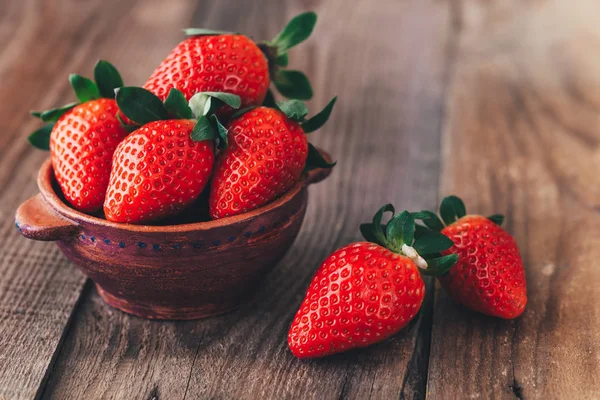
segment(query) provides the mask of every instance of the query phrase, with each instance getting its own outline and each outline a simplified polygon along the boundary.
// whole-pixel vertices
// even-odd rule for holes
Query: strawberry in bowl
[[[317,18],[316,13],[308,12],[294,17],[273,40],[257,43],[247,36],[235,33],[196,28],[185,29],[185,33],[189,37],[177,45],[155,70],[144,85],[146,89],[154,93],[162,100],[166,99],[171,88],[176,88],[182,92],[188,101],[197,93],[204,92],[226,92],[239,96],[241,100],[241,108],[261,105],[267,96],[271,80],[282,95],[289,98],[307,100],[311,98],[313,93],[309,81],[302,72],[284,69],[288,62],[287,51],[307,39],[313,31]]]
[[[112,164],[113,154],[117,146],[129,132],[119,118],[119,109],[114,98],[114,90],[122,86],[123,82],[116,68],[106,61],[99,61],[94,68],[95,82],[76,74],[71,74],[69,80],[79,101],[58,108],[31,113],[47,124],[29,136],[30,143],[37,148],[50,151],[53,168],[56,179],[67,201],[78,210],[89,213],[93,213],[101,209],[104,202]]]

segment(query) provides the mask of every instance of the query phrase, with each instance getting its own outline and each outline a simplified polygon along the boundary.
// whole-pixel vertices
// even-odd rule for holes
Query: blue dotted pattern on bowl
[[[200,249],[206,247],[203,241],[196,241],[184,243],[175,243],[166,245],[158,243],[149,243],[138,241],[139,242],[130,243],[130,245],[135,245],[140,249],[151,249],[155,251],[160,251],[165,248],[169,248],[173,250],[180,250],[184,248],[191,248]],[[118,245],[118,247],[122,249],[126,248],[129,245],[122,241],[117,243],[108,238],[103,238],[98,242],[102,242],[108,246]],[[259,235],[264,233],[267,228],[263,225],[258,228],[255,232],[249,231],[244,232],[242,236],[247,239],[254,235]],[[96,237],[92,236],[86,236],[85,234],[81,234],[80,239],[83,241],[89,241],[96,244]],[[216,239],[209,244],[215,247],[221,245],[224,240]],[[272,225],[271,228],[277,228],[285,225],[285,219],[284,222],[277,222]],[[229,243],[233,243],[237,238],[233,236],[230,236],[225,239]],[[296,213],[292,213],[288,219],[293,217]],[[17,228],[21,230],[20,225],[16,223]]]

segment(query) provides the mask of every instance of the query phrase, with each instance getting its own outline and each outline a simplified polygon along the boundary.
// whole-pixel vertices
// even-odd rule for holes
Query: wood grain
[[[600,131],[600,28],[596,21],[600,8],[596,0],[526,0],[449,0],[388,0],[347,2],[340,0],[239,1],[177,0],[0,1],[0,158],[0,399],[43,398],[171,399],[220,398],[445,398],[600,399],[600,289],[593,283],[600,278],[598,240],[600,233]],[[320,20],[313,39],[290,52],[291,67],[309,72],[316,95],[309,108],[318,111],[336,93],[340,100],[327,126],[309,138],[340,161],[330,179],[311,188],[306,221],[292,249],[242,308],[221,317],[185,322],[155,322],[132,317],[105,306],[92,286],[79,274],[53,245],[28,241],[17,234],[12,223],[15,207],[36,192],[34,176],[46,155],[30,148],[23,138],[38,125],[26,110],[55,106],[73,99],[66,77],[71,71],[89,75],[97,57],[114,61],[128,84],[140,84],[182,36],[179,29],[190,25],[244,31],[259,39],[273,37],[288,18],[309,8],[318,12]],[[419,318],[392,339],[370,348],[313,361],[298,361],[287,351],[286,332],[315,269],[331,250],[359,238],[358,223],[367,220],[380,205],[391,201],[399,208],[433,208],[440,193],[463,196],[470,211],[485,214],[506,213],[508,230],[515,235],[526,265],[530,301],[524,316],[512,322],[480,316],[454,305],[440,288],[429,292]]]
[[[436,291],[428,389],[428,398],[596,399],[600,397],[600,307],[600,289],[595,283],[600,277],[598,268],[600,225],[599,123],[600,117],[600,30],[595,17],[600,11],[600,5],[594,0],[577,2],[576,7],[566,1],[523,1],[463,1],[459,20],[461,30],[456,65],[447,104],[447,119],[444,130],[444,157],[441,193],[456,193],[465,199],[469,210],[486,215],[498,212],[506,214],[508,230],[514,234],[524,259],[528,283],[529,303],[524,315],[515,321],[492,319],[471,313],[453,304],[441,289]]]
[[[39,123],[28,115],[28,110],[48,108],[74,100],[67,79],[68,73],[75,72],[90,76],[97,58],[110,58],[121,70],[127,83],[141,83],[133,77],[146,74],[160,59],[161,55],[144,51],[149,35],[156,35],[152,45],[167,51],[177,35],[173,21],[178,28],[181,16],[187,13],[188,3],[170,1],[170,7],[163,7],[161,14],[164,32],[147,17],[149,7],[161,12],[160,1],[144,2],[145,6],[139,8],[134,2],[93,0],[82,3],[71,1],[3,1],[0,5],[0,39],[4,45],[0,46],[0,79],[2,86],[0,93],[0,211],[0,237],[2,241],[0,266],[0,399],[33,398],[43,390],[45,380],[61,344],[61,339],[86,278],[72,267],[54,244],[29,241],[19,235],[14,226],[14,212],[19,204],[37,192],[35,181],[38,169],[47,154],[33,149],[25,139],[28,133],[39,127]]]
[[[319,110],[334,95],[339,95],[338,107],[325,129],[311,135],[311,141],[332,153],[340,161],[329,180],[310,188],[308,211],[304,226],[291,251],[263,283],[255,296],[237,312],[196,322],[160,323],[130,317],[106,307],[93,289],[85,294],[44,393],[44,398],[122,398],[126,399],[265,398],[422,398],[424,394],[431,304],[430,297],[419,319],[391,340],[367,350],[351,352],[324,360],[302,362],[292,357],[286,345],[287,329],[315,270],[331,250],[359,238],[358,223],[371,218],[378,207],[391,200],[400,208],[433,206],[437,192],[439,137],[448,64],[451,32],[448,5],[434,1],[381,1],[376,8],[367,0],[353,3],[351,8],[343,1],[280,2],[276,1],[239,2],[231,1],[197,3],[192,25],[240,30],[259,38],[273,37],[286,19],[306,9],[317,10],[320,20],[313,39],[290,52],[291,66],[308,72],[317,96],[309,108]],[[167,53],[162,49],[151,49],[160,57]]]

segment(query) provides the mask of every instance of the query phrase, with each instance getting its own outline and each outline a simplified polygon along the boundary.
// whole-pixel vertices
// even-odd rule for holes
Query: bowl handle
[[[30,239],[44,241],[54,241],[64,239],[75,234],[79,231],[79,226],[73,222],[62,217],[53,210],[49,206],[40,193],[35,196],[30,198],[20,205],[16,212],[15,221],[17,227],[23,236]]]
[[[308,171],[307,176],[305,181],[307,185],[317,183],[327,178],[331,174],[332,168],[316,168]],[[330,154],[320,148],[316,148],[321,154],[326,161],[330,163],[332,162],[332,158]]]

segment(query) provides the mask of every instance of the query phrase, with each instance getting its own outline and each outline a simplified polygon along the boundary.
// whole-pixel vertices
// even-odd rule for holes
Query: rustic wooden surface
[[[470,313],[451,303],[441,287],[436,290],[428,386],[429,398],[485,398],[600,399],[600,288],[595,283],[600,277],[597,261],[600,256],[600,62],[600,30],[594,19],[600,10],[600,4],[594,0],[578,2],[576,8],[567,1],[506,1],[493,4],[476,1],[463,1],[454,77],[448,90],[447,117],[443,132],[442,194],[452,190],[462,196],[471,210],[486,215],[501,211],[506,215],[509,228],[519,244],[526,268],[529,301],[525,314],[515,321],[507,322]]]
[[[600,29],[596,20],[600,7],[595,0],[567,0],[492,1],[388,0],[347,2],[342,0],[178,1],[143,0],[25,1],[0,0],[0,217],[0,399],[50,398],[54,399],[337,398],[520,398],[525,399],[600,398],[600,301],[598,258],[600,187]],[[310,139],[340,160],[331,178],[311,190],[306,220],[294,247],[241,309],[225,316],[192,322],[154,322],[132,317],[105,306],[94,289],[51,243],[31,242],[18,235],[11,222],[17,205],[36,192],[34,177],[45,155],[28,147],[23,137],[37,125],[26,112],[72,100],[66,77],[71,71],[89,75],[97,57],[109,59],[119,67],[127,83],[139,85],[182,36],[179,29],[188,25],[240,30],[262,39],[272,37],[289,17],[309,8],[318,12],[320,20],[313,39],[291,52],[291,66],[308,72],[317,93],[309,108],[320,109],[334,93],[340,100],[329,124]],[[440,197],[453,191],[464,197],[471,212],[503,212],[524,256],[530,300],[523,318],[509,322],[475,315],[451,303],[442,290],[430,288],[420,316],[400,334],[377,346],[316,361],[297,361],[286,348],[287,328],[315,269],[331,250],[360,237],[356,226],[386,201],[410,209],[434,207]]]

